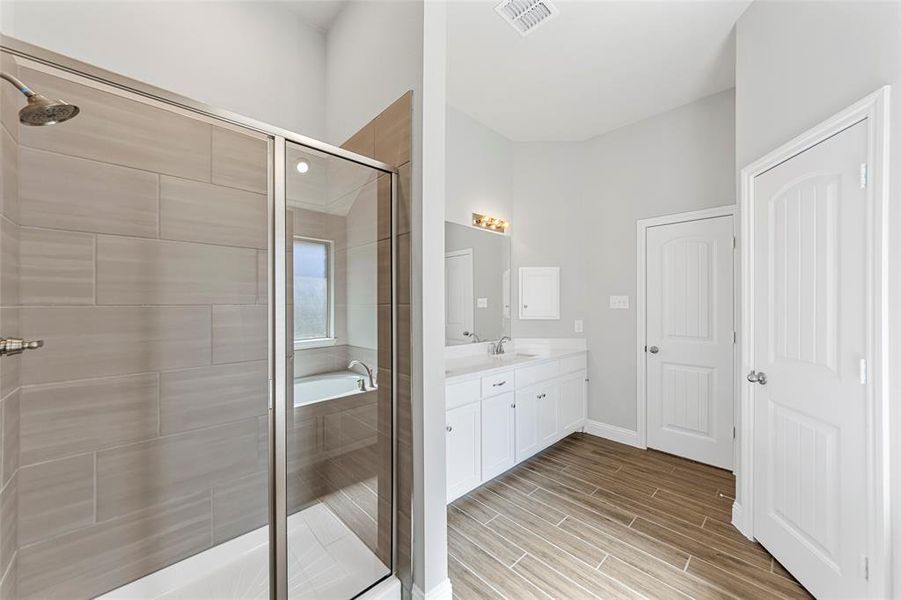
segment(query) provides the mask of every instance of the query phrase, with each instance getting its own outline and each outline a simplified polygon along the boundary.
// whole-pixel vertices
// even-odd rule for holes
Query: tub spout
[[[365,370],[369,380],[371,390],[376,388],[374,374],[372,369],[367,365],[363,362],[358,360],[351,360],[348,366],[348,369],[352,369],[357,366],[361,367]]]

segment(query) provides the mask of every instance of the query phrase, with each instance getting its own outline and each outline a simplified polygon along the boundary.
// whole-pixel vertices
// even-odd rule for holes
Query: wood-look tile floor
[[[574,434],[448,506],[449,571],[455,598],[560,599],[601,598],[807,598],[811,597],[761,546],[746,539],[730,525],[734,477],[726,471],[651,450],[641,450],[585,434]]]

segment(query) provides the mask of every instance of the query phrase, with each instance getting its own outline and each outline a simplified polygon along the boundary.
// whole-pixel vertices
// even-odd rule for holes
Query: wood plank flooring
[[[807,598],[811,597],[760,545],[745,539],[730,523],[735,481],[731,473],[652,450],[641,450],[585,434],[574,434],[448,506],[449,571],[455,598],[560,599],[602,598],[607,599],[656,598],[730,599],[735,598]]]

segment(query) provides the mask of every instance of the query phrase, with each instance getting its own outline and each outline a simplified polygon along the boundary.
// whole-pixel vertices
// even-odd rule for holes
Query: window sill
[[[294,349],[297,350],[311,349],[329,347],[335,346],[337,343],[337,338],[317,338],[319,339],[301,340],[294,340]]]

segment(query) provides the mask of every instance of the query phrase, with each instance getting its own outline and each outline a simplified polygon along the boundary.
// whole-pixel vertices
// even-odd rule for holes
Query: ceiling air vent
[[[531,32],[559,13],[558,9],[547,0],[502,0],[496,7],[496,11],[515,29],[524,36]]]

